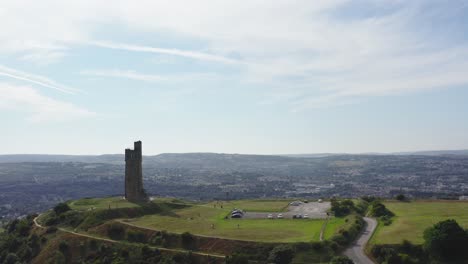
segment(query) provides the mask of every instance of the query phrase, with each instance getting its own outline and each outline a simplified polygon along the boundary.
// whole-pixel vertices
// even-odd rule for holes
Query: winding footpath
[[[189,253],[189,252],[194,255],[207,256],[208,256],[220,259],[225,259],[224,255],[195,251],[191,251],[179,249],[174,249],[159,247],[149,246],[149,248],[161,250],[160,251],[179,253]],[[58,230],[78,236],[107,242],[112,243],[125,244],[120,241],[104,238],[92,235],[81,233],[76,232],[62,228],[58,228]],[[39,215],[33,219],[35,226],[39,228],[44,229],[45,227],[41,225],[37,222],[37,220],[40,215]]]
[[[345,250],[344,255],[345,255],[354,261],[355,264],[375,264],[364,252],[365,247],[367,243],[371,237],[377,226],[377,222],[374,218],[363,217],[366,224],[365,228],[361,235],[349,248]]]

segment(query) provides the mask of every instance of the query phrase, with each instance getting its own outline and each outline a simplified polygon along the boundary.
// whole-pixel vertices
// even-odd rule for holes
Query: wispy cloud
[[[119,70],[115,69],[117,70],[85,70],[80,72],[80,74],[89,76],[104,77],[108,77],[125,78],[135,80],[150,82],[157,82],[161,81],[166,80],[168,79],[159,75],[149,74],[144,74],[131,70]]]
[[[233,78],[232,76],[228,75],[223,75],[212,73],[187,73],[167,74],[163,75],[142,73],[134,70],[108,69],[96,69],[92,70],[84,70],[79,72],[81,75],[108,78],[123,78],[137,81],[152,82],[187,82],[210,81],[229,80]]]
[[[80,92],[80,90],[66,86],[43,76],[27,73],[1,65],[0,66],[0,76],[2,76],[35,84],[40,86],[57,90],[64,93],[73,94]]]
[[[140,52],[146,52],[151,53],[172,55],[206,61],[211,61],[229,64],[240,64],[244,62],[230,58],[212,54],[188,50],[172,49],[163,48],[147,46],[143,46],[128,44],[105,41],[91,41],[93,42],[88,42],[88,44],[104,48]]]
[[[49,121],[59,122],[68,121],[77,119],[94,117],[96,114],[93,112],[70,103],[54,99],[43,95],[33,88],[28,86],[23,86],[7,83],[0,82],[0,109],[4,109],[21,113],[25,113],[27,116],[27,120],[31,122],[51,122]]]

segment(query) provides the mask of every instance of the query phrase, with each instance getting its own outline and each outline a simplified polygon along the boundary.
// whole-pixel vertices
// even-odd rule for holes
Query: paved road
[[[357,264],[375,264],[372,260],[368,258],[364,252],[364,249],[368,241],[375,230],[377,223],[375,219],[364,217],[366,224],[365,230],[363,232],[356,242],[351,245],[343,254],[347,256],[351,259]]]

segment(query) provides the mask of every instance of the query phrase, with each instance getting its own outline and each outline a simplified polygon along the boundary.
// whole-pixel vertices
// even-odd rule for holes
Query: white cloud
[[[224,75],[220,76],[219,74],[209,73],[191,73],[169,74],[162,75],[141,73],[134,70],[108,69],[100,69],[96,70],[85,70],[78,72],[82,75],[108,78],[122,78],[139,81],[152,82],[183,82],[206,81],[213,81],[226,80],[230,77]]]
[[[5,109],[11,111],[23,113],[27,115],[27,120],[31,122],[68,121],[80,118],[87,118],[95,116],[95,113],[74,105],[70,103],[57,100],[43,95],[31,87],[27,86],[20,86],[13,84],[0,82],[0,109]]]
[[[140,52],[146,52],[160,54],[165,54],[178,56],[190,58],[199,60],[212,61],[224,63],[233,64],[241,63],[240,61],[221,56],[219,56],[207,53],[192,51],[188,50],[172,49],[161,48],[155,47],[134,45],[128,44],[111,42],[99,41],[95,41],[87,43],[89,44],[105,48],[121,50]]]
[[[88,0],[70,2],[54,0],[34,1],[11,1],[1,2],[0,13],[4,27],[0,33],[0,52],[20,54],[25,59],[34,59],[49,55],[56,60],[63,56],[77,44],[92,44],[103,48],[170,55],[220,63],[232,64],[245,70],[244,80],[259,82],[282,88],[273,88],[265,95],[301,108],[305,108],[338,104],[352,100],[356,97],[388,95],[442,88],[468,83],[462,73],[467,71],[466,59],[468,43],[449,31],[445,33],[433,31],[433,27],[447,15],[466,8],[466,1],[359,1],[371,12],[355,15],[361,11],[358,3],[346,0],[284,0],[272,1],[262,0],[240,1],[231,0],[169,1],[142,0],[138,1],[115,1],[110,5],[108,1]],[[124,40],[126,31],[141,36],[156,34],[162,36],[169,35],[191,42],[204,43],[200,50],[186,50],[179,48],[157,47],[151,43],[135,45],[126,40],[124,44],[114,40],[103,42],[99,32],[104,28]],[[120,76],[143,80],[156,80],[154,76],[147,76],[131,72],[120,72]]]
[[[27,73],[1,65],[0,66],[0,76],[11,78],[24,81],[38,85],[56,90],[65,93],[73,94],[80,91],[80,90],[73,88],[67,86],[56,82],[46,77],[34,74]]]
[[[144,74],[131,70],[121,70],[115,69],[117,70],[85,70],[80,72],[80,74],[89,76],[104,77],[110,77],[125,78],[135,80],[150,82],[158,82],[168,79],[159,75],[149,74]]]

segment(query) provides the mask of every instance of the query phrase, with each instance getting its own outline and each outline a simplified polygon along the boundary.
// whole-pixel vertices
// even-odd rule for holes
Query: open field
[[[101,209],[108,209],[109,207],[113,209],[118,208],[136,207],[139,205],[134,203],[129,202],[121,197],[107,197],[105,198],[85,198],[77,200],[72,201],[68,203],[71,208],[75,210]]]
[[[390,210],[396,214],[391,225],[387,226],[379,225],[371,241],[374,244],[395,244],[400,243],[405,239],[417,244],[423,243],[423,233],[425,229],[440,221],[448,219],[455,219],[464,229],[468,228],[468,202],[458,201],[427,201],[399,202],[389,202],[384,203]]]
[[[107,197],[105,198],[85,198],[68,202],[68,204],[72,209],[77,210],[88,210],[92,209],[96,210],[103,209],[107,209],[110,207],[111,209],[122,208],[127,208],[138,207],[139,205],[135,203],[130,202],[126,200],[121,197]],[[172,198],[158,198],[152,201],[153,203],[164,202],[179,203],[190,204],[187,202]]]
[[[322,219],[225,219],[232,209],[237,208],[250,212],[287,212],[290,200],[252,200],[218,201],[202,204],[189,203],[169,198],[157,198],[152,203],[166,202],[187,204],[189,207],[172,211],[173,215],[162,215],[158,214],[148,215],[138,218],[122,220],[131,224],[157,230],[165,230],[169,232],[178,233],[188,232],[198,235],[212,236],[233,239],[253,241],[282,242],[318,241],[324,220]],[[120,197],[109,197],[107,198],[87,198],[69,202],[71,208],[77,210],[100,210],[122,208],[138,207],[138,204],[128,202]],[[325,233],[325,238],[331,237],[339,227],[344,224],[344,219],[334,218],[329,221]]]
[[[125,220],[134,225],[159,230],[165,230],[169,232],[178,233],[188,232],[198,235],[210,236],[252,241],[281,242],[319,241],[320,231],[325,220],[320,219],[225,219],[232,208],[240,208],[246,210],[253,210],[275,212],[284,211],[289,201],[268,200],[266,201],[256,200],[223,202],[223,209],[220,202],[214,202],[206,204],[195,205],[191,207],[173,211],[177,216],[149,215],[134,219]],[[329,226],[326,230],[325,237],[331,237],[339,226],[345,221],[341,219],[332,219]]]

